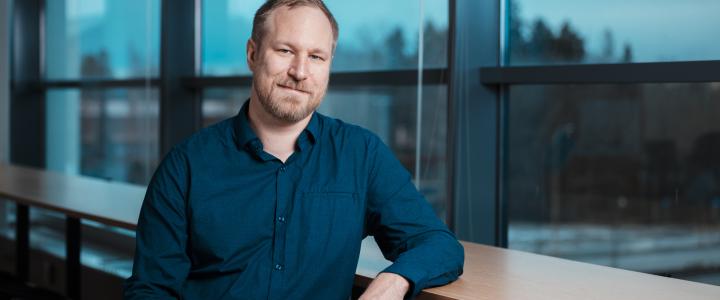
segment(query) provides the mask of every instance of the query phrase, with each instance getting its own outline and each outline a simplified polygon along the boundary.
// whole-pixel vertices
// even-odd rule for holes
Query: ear
[[[247,64],[250,70],[254,72],[256,63],[256,58],[257,52],[258,50],[257,45],[252,39],[248,39],[246,46],[246,58]]]

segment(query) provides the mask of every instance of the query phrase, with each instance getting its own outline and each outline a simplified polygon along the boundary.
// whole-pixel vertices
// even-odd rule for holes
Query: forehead
[[[266,38],[268,42],[279,42],[292,43],[293,46],[307,48],[320,48],[328,51],[332,50],[333,38],[332,26],[326,15],[318,8],[309,6],[303,6],[289,7],[285,6],[276,9],[268,16],[266,24]]]

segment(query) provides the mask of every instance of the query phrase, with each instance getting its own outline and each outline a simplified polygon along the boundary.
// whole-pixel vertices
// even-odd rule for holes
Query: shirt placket
[[[282,293],[283,279],[286,272],[285,250],[285,246],[287,227],[287,217],[286,215],[288,204],[290,200],[290,191],[289,178],[286,165],[282,163],[276,172],[276,206],[274,218],[274,235],[272,261],[272,272],[270,286],[270,292],[269,299],[280,299],[283,297]]]

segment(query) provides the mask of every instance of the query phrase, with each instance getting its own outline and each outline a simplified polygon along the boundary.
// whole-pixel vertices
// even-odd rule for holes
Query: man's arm
[[[187,189],[187,160],[177,149],[173,149],[165,158],[156,171],[148,187],[141,211],[136,232],[136,249],[132,276],[126,280],[124,288],[124,299],[178,299],[184,282],[190,269],[190,261],[186,253],[187,229],[185,210],[185,197]]]
[[[368,211],[367,215],[368,233],[373,235],[385,257],[394,263],[381,272],[400,275],[409,282],[409,296],[415,296],[424,288],[446,284],[457,279],[462,272],[465,251],[455,237],[437,216],[424,198],[413,185],[410,175],[389,150],[378,138],[370,145],[372,166],[368,188]]]
[[[380,299],[384,300],[391,299],[403,299],[409,289],[409,282],[401,276],[393,273],[380,273],[371,283],[358,300],[373,300]]]

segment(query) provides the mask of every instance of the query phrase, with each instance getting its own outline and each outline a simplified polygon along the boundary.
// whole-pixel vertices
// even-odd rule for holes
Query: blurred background
[[[319,112],[370,129],[389,145],[438,214],[464,240],[693,281],[720,285],[720,121],[720,40],[720,0],[622,0],[490,0],[484,1],[438,0],[354,1],[326,0],[341,28],[333,65],[330,86]],[[175,144],[196,130],[235,115],[249,95],[251,75],[245,62],[245,44],[250,35],[253,14],[263,0],[196,0],[172,2],[165,0],[0,0],[0,162],[37,167],[59,172],[145,186],[163,155]],[[122,280],[131,274],[135,232],[83,220],[82,252],[84,297],[119,298]],[[31,280],[54,291],[63,292],[64,215],[31,207]],[[0,198],[0,271],[14,272],[15,204]]]

